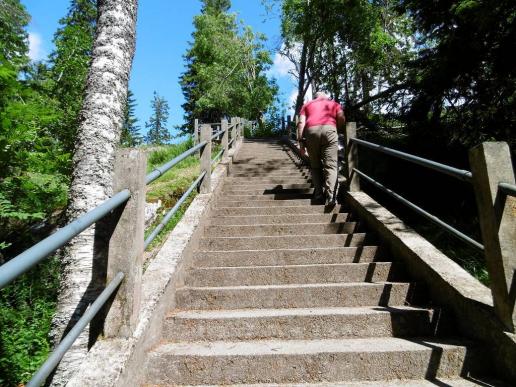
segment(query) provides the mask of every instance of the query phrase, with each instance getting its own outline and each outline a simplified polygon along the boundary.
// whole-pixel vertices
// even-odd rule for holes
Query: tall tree
[[[127,87],[135,49],[137,4],[137,0],[98,0],[98,14],[97,31],[93,46],[91,63],[88,73],[85,93],[79,118],[67,215],[69,219],[74,219],[99,205],[112,195],[112,176],[115,152],[119,143],[127,97]],[[105,252],[96,249],[97,243],[102,236],[96,233],[96,226],[92,226],[72,241],[65,249],[62,260],[63,268],[58,303],[58,310],[53,322],[52,336],[56,344],[74,324],[103,288],[105,279],[93,275],[92,267],[105,267]],[[54,376],[52,383],[59,386],[64,385],[77,368],[84,357],[91,342],[90,329],[86,329],[61,362]]]
[[[508,141],[516,152],[516,69],[509,53],[516,52],[516,2],[508,0],[457,0],[431,3],[417,0],[405,0],[400,3],[406,12],[413,18],[420,48],[417,60],[410,66],[413,83],[411,90],[415,97],[407,107],[406,121],[410,124],[413,135],[435,141],[436,137],[442,143],[460,142],[469,146],[491,139]]]
[[[194,18],[193,42],[185,56],[187,70],[182,75],[180,80],[183,93],[186,101],[183,107],[185,111],[185,124],[182,129],[187,132],[193,129],[193,119],[198,118],[205,122],[214,122],[228,116],[244,116],[250,119],[259,119],[272,104],[277,91],[276,83],[268,81],[265,73],[272,62],[269,54],[263,47],[264,36],[254,34],[250,28],[239,29],[235,15],[228,13],[230,6],[230,0],[211,1],[203,0],[202,13]]]
[[[96,0],[71,0],[67,15],[59,21],[60,27],[54,36],[55,51],[50,55],[51,77],[54,82],[52,93],[59,102],[62,110],[62,118],[56,129],[57,135],[62,142],[66,150],[71,153],[73,149],[78,125],[78,115],[82,104],[95,33],[97,15]]]
[[[167,101],[156,92],[154,92],[153,99],[151,102],[151,107],[153,112],[149,120],[145,125],[148,130],[146,137],[146,143],[154,145],[162,145],[170,141],[171,137],[169,131],[166,126],[169,116],[169,106]]]
[[[137,146],[141,144],[143,139],[140,133],[140,128],[138,124],[138,120],[135,114],[136,100],[131,90],[128,90],[127,99],[126,105],[124,113],[124,121],[122,129],[121,138],[120,142],[122,146],[129,147],[133,147]]]

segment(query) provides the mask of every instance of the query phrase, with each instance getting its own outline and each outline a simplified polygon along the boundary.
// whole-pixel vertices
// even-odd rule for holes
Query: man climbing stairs
[[[311,384],[395,386],[460,386],[489,385],[472,378],[470,374],[481,375],[488,365],[480,347],[457,336],[435,308],[419,307],[426,304],[403,274],[403,269],[382,252],[375,238],[342,206],[331,208],[310,204],[311,192],[308,169],[300,164],[292,153],[275,141],[246,140],[225,183],[195,255],[193,265],[186,274],[183,287],[177,289],[175,302],[164,322],[162,343],[148,353],[145,373],[147,385],[296,384]]]

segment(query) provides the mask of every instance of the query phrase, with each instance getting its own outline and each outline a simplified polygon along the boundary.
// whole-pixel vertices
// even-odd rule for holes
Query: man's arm
[[[337,128],[339,133],[344,133],[345,131],[345,125],[346,121],[344,112],[345,111],[341,110],[337,113]]]

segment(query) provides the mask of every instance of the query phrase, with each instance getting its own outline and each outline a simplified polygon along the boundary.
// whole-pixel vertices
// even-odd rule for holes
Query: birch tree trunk
[[[137,6],[138,0],[97,0],[98,22],[83,104],[79,118],[79,127],[76,140],[72,177],[67,214],[69,220],[74,219],[92,209],[112,195],[112,176],[115,152],[119,142],[127,94],[127,89],[135,48],[135,37]],[[51,338],[56,345],[71,328],[97,296],[105,285],[107,235],[102,235],[102,227],[98,224],[88,229],[75,239],[62,251],[62,268],[57,311],[52,323]],[[51,386],[64,386],[80,364],[99,333],[93,323],[83,333],[63,359],[53,375]]]

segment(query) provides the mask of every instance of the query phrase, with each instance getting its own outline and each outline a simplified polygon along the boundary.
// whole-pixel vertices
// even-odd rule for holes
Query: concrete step
[[[267,308],[298,308],[331,307],[388,306],[404,305],[408,295],[409,283],[339,283],[337,284],[305,284],[283,285],[243,286],[217,287],[184,287],[176,290],[176,306],[180,309],[226,309]]]
[[[296,214],[278,215],[244,216],[231,216],[215,217],[210,219],[210,225],[214,226],[247,225],[281,224],[298,224],[321,223],[334,223],[345,222],[350,219],[350,215],[347,213],[341,213],[337,214],[317,214],[295,215]]]
[[[358,247],[322,248],[289,249],[233,251],[216,251],[196,252],[194,255],[194,265],[197,267],[231,267],[254,266],[292,265],[315,264],[330,264],[347,263],[372,262],[379,259],[380,256],[378,247],[374,246]]]
[[[298,215],[309,214],[332,214],[340,212],[340,206],[328,207],[321,205],[314,205],[308,206],[294,206],[286,207],[284,206],[278,207],[221,207],[215,208],[212,214],[213,217],[224,216],[244,216],[267,215],[279,215],[294,214]]]
[[[302,235],[340,234],[348,234],[356,232],[357,228],[357,222],[327,223],[297,224],[292,224],[238,225],[226,225],[206,226],[205,233],[211,237],[235,237],[244,236],[248,237],[269,236]]]
[[[276,384],[278,383],[231,384],[227,384],[228,387],[433,387],[437,386],[450,387],[511,387],[506,384],[495,380],[482,378],[474,378],[469,376],[465,378],[458,377],[448,378],[433,378],[429,380],[423,379],[388,380],[370,381],[348,382],[342,382],[302,383],[298,383],[292,384],[286,383]],[[146,384],[142,387],[174,387],[178,384],[168,385],[170,384],[154,384],[150,385]],[[206,387],[216,387],[212,386],[203,385]]]
[[[235,237],[209,237],[201,238],[199,245],[199,250],[204,251],[252,250],[286,249],[291,248],[299,249],[304,248],[345,247],[356,247],[364,245],[366,233],[355,233],[353,234],[323,235],[306,235],[284,236]]]
[[[236,186],[253,184],[251,185],[266,184],[270,184],[274,185],[283,184],[302,184],[310,182],[308,177],[304,177],[300,176],[299,177],[291,176],[286,177],[268,178],[260,178],[238,177],[230,177],[225,180],[225,185],[232,185]]]
[[[298,166],[292,163],[291,165],[285,166],[277,166],[279,167],[271,166],[261,166],[239,165],[233,164],[231,168],[230,174],[239,173],[246,173],[250,172],[257,173],[278,173],[285,172],[287,173],[295,171],[299,171],[310,172],[310,168],[307,166]]]
[[[224,186],[222,190],[223,194],[231,194],[242,195],[240,194],[249,195],[264,195],[287,194],[313,194],[313,188],[309,184],[305,184],[303,188],[284,188],[282,186],[275,188],[236,187]]]
[[[293,340],[371,337],[414,337],[432,334],[433,327],[431,310],[399,306],[397,307],[380,307],[285,309],[259,309],[200,311],[196,310],[172,312],[165,318],[163,336],[166,341],[212,341],[227,340],[231,341],[272,339]]]
[[[283,170],[261,171],[248,171],[234,172],[229,175],[229,177],[234,178],[250,178],[255,179],[262,178],[289,178],[294,177],[298,178],[303,177],[307,178],[311,177],[310,171],[306,170],[300,170],[296,168],[291,170]]]
[[[309,200],[313,197],[311,193],[289,193],[267,194],[241,194],[227,193],[225,192],[220,198],[220,200],[229,201],[266,201],[275,200],[279,201],[286,200]]]
[[[185,285],[194,287],[235,286],[275,285],[286,284],[346,283],[369,282],[383,282],[395,280],[395,272],[391,262],[375,262],[373,263],[316,264],[302,265],[258,266],[203,268],[196,268],[190,269],[185,280]]]
[[[231,207],[283,207],[306,206],[310,206],[312,202],[311,199],[282,200],[276,200],[272,199],[264,200],[257,200],[235,201],[231,201],[223,196],[216,203],[216,207],[230,208]]]
[[[169,383],[194,385],[205,384],[266,383],[291,383],[353,381],[374,381],[398,379],[424,379],[428,377],[447,378],[457,377],[471,369],[482,368],[482,354],[481,349],[456,340],[441,341],[420,339],[407,340],[400,338],[359,338],[355,339],[294,340],[263,340],[235,342],[222,341],[212,342],[188,342],[163,344],[150,353],[147,365],[147,382],[152,383]]]
[[[257,183],[253,181],[249,180],[247,184],[241,183],[243,184],[236,184],[232,183],[232,184],[225,183],[224,190],[232,189],[243,190],[257,189],[270,190],[275,190],[297,188],[313,188],[310,183],[291,183],[287,182],[279,183]]]

